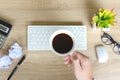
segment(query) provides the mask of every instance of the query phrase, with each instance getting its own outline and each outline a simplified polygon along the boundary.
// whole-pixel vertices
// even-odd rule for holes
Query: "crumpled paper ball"
[[[19,47],[21,46],[17,43],[14,43],[10,48],[8,51],[10,53],[8,54],[10,58],[15,59],[21,57],[22,53],[22,47]]]
[[[0,56],[0,68],[8,68],[11,63],[12,65],[12,59],[14,59],[18,58],[22,56],[22,47],[20,47],[18,43],[14,43],[10,48],[8,51],[9,52],[8,55],[6,55]]]
[[[12,61],[8,55],[3,55],[5,56],[1,56],[0,59],[0,68],[8,68],[11,63],[12,65]]]

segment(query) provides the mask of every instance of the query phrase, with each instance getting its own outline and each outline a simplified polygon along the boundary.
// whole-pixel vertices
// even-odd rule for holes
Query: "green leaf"
[[[106,11],[105,15],[104,16],[104,20],[106,18],[110,18],[111,12],[110,11]]]
[[[103,28],[107,28],[111,25],[114,25],[115,21],[115,18],[116,14],[112,13],[111,9],[110,11],[100,8],[99,11],[99,13],[94,16],[92,20],[93,23],[97,23],[97,27]]]
[[[94,16],[92,20],[93,20],[93,23],[95,23],[99,21],[99,17],[98,16]]]

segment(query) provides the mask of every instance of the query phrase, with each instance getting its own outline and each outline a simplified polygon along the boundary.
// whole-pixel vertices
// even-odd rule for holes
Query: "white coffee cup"
[[[70,31],[62,29],[63,30],[59,30],[53,33],[50,39],[50,47],[51,47],[53,52],[58,55],[61,56],[65,56],[69,54],[70,56],[73,52],[75,43],[74,38],[74,36]],[[67,46],[69,47],[64,47]]]

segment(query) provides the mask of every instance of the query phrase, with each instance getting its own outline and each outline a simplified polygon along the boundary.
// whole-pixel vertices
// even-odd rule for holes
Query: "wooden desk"
[[[60,57],[54,54],[50,51],[27,51],[27,25],[32,24],[40,24],[43,22],[79,22],[87,26],[88,49],[85,51],[80,51],[82,52],[86,55],[90,57],[92,64],[92,65],[94,76],[97,80],[120,80],[120,56],[115,54],[114,53],[111,46],[109,46],[105,45],[109,54],[109,60],[107,63],[103,64],[99,64],[97,61],[95,50],[95,46],[99,44],[102,44],[100,37],[100,32],[98,31],[92,31],[90,23],[91,23],[91,19],[94,13],[98,11],[98,8],[102,7],[106,9],[116,8],[114,12],[118,14],[116,18],[117,23],[115,26],[117,27],[112,27],[110,31],[109,32],[112,37],[117,41],[120,42],[120,36],[119,38],[120,32],[119,22],[120,18],[120,9],[119,4],[120,6],[120,1],[118,0],[111,1],[109,0],[58,0],[0,0],[0,18],[12,24],[13,26],[12,30],[4,46],[0,51],[1,54],[6,53],[8,49],[13,43],[17,41],[23,48],[23,52],[27,55],[26,59],[12,78],[11,80],[75,80],[72,67],[67,67],[67,66],[63,64],[63,57]],[[9,69],[0,69],[0,80],[6,80],[8,76],[16,64],[18,60],[13,60],[13,64],[11,65]]]

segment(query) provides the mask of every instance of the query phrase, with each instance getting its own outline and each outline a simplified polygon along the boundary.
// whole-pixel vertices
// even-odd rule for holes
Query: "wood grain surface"
[[[73,23],[81,24],[87,26],[87,50],[85,51],[79,51],[90,57],[92,65],[94,77],[98,80],[120,80],[120,56],[115,54],[112,50],[112,46],[106,45],[105,45],[101,42],[101,33],[98,31],[93,31],[91,27],[91,20],[93,16],[98,10],[100,8],[110,9],[115,8],[114,13],[117,13],[116,22],[117,20],[115,27],[111,27],[111,30],[108,32],[119,44],[120,42],[120,1],[118,0],[89,0],[0,0],[0,19],[10,23],[13,25],[12,29],[8,38],[0,52],[1,55],[6,54],[8,53],[8,49],[14,42],[18,42],[23,48],[23,52],[26,54],[26,58],[24,62],[10,80],[76,80],[73,73],[73,67],[68,67],[64,64],[63,57],[60,57],[56,55],[51,51],[28,51],[27,48],[27,26],[31,24],[49,24],[54,23],[75,24]],[[106,47],[109,55],[109,60],[107,63],[103,64],[98,63],[95,50],[95,46],[101,44],[105,46]],[[15,59],[8,69],[0,69],[0,80],[6,80],[8,76],[14,67],[17,63],[19,59]]]

